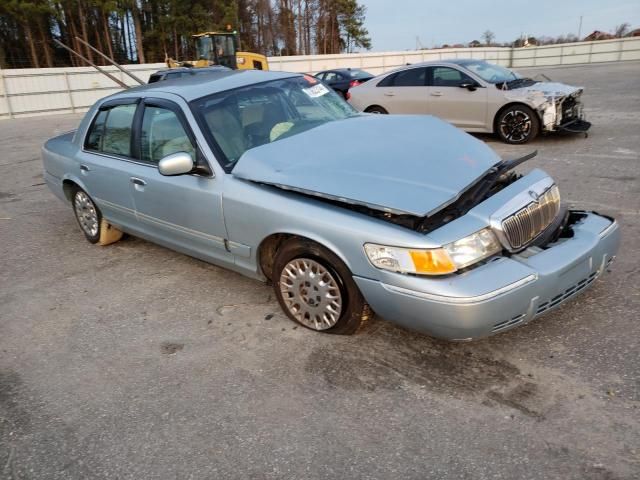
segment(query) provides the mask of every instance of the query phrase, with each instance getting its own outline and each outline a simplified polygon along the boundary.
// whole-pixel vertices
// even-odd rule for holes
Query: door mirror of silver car
[[[459,84],[460,89],[461,88],[465,88],[469,90],[470,91],[474,91],[476,90],[478,86],[476,83],[472,82],[463,82]]]
[[[162,175],[171,176],[185,174],[191,172],[194,168],[194,162],[190,154],[185,152],[176,152],[178,153],[171,154],[161,159],[158,165],[159,171]]]

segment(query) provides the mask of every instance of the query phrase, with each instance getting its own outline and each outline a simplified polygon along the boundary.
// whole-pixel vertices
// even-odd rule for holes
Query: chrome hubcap
[[[334,326],[340,317],[342,310],[342,296],[337,282],[333,275],[321,264],[312,259],[298,258],[289,262],[282,271],[279,283],[280,290],[286,306],[288,310],[295,319],[304,325],[315,330],[325,330]]]
[[[500,126],[501,131],[505,138],[511,141],[521,141],[527,138],[531,132],[532,124],[531,118],[524,112],[517,109],[506,114],[501,121]]]
[[[74,199],[75,213],[79,223],[84,232],[90,236],[95,236],[98,231],[98,216],[94,205],[90,198],[83,191],[78,191],[76,194]]]

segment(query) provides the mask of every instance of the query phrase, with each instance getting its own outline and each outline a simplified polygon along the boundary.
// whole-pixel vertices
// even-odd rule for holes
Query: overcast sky
[[[374,51],[415,49],[417,35],[425,48],[446,43],[466,43],[475,39],[480,40],[483,32],[488,29],[494,32],[497,42],[510,42],[524,34],[531,36],[556,36],[569,33],[578,34],[579,16],[583,16],[582,37],[595,30],[610,31],[618,24],[629,22],[633,28],[640,28],[640,0],[539,0],[521,1],[461,0],[359,0],[367,7],[366,26],[370,33]]]

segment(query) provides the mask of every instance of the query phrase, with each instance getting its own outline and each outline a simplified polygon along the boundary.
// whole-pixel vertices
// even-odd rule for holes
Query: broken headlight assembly
[[[422,275],[446,275],[457,271],[498,253],[502,250],[502,246],[490,228],[485,228],[464,238],[435,249],[415,249],[380,245],[368,243],[363,246],[370,263],[377,268],[395,272]]]

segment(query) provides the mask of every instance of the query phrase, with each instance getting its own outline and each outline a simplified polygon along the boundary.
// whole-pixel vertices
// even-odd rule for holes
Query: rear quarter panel
[[[360,111],[364,111],[368,107],[372,105],[379,105],[385,107],[379,102],[383,102],[384,97],[380,91],[382,89],[377,89],[374,83],[378,83],[376,79],[373,79],[355,88],[350,89],[351,98],[349,99],[349,103],[355,108]],[[376,96],[377,91],[381,95]]]
[[[79,165],[77,159],[79,148],[73,140],[75,132],[69,132],[53,138],[47,141],[43,146],[41,151],[43,164],[43,175],[46,182],[53,193],[62,200],[68,200],[65,195],[63,187],[64,180],[70,180],[79,185],[81,188],[86,189],[79,175]]]

